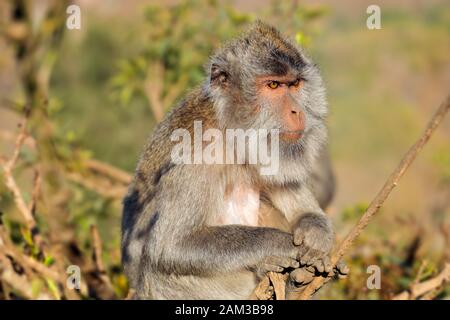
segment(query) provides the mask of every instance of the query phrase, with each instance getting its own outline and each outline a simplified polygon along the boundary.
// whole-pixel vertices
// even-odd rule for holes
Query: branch
[[[13,171],[19,158],[20,150],[24,143],[27,137],[26,126],[29,115],[29,111],[27,111],[19,133],[16,139],[12,156],[7,160],[1,159],[0,164],[4,174],[6,187],[13,193],[14,201],[25,221],[28,230],[38,251],[38,255],[46,256],[44,248],[44,242],[41,236],[34,214],[36,204],[40,191],[40,185],[41,181],[39,171],[35,171],[34,184],[32,194],[32,199],[28,206],[19,187],[13,175]],[[36,273],[41,274],[44,278],[48,278],[57,282],[62,288],[67,298],[74,299],[79,299],[78,294],[68,289],[65,285],[66,274],[62,264],[62,260],[55,262],[59,272],[53,270],[33,258],[26,255],[15,249],[14,245],[8,241],[4,230],[0,227],[0,253],[4,256],[10,256],[23,267],[28,275],[30,275],[29,269],[33,269]]]
[[[450,94],[440,106],[431,119],[424,132],[414,145],[409,150],[404,156],[402,160],[398,166],[390,176],[382,188],[366,210],[358,222],[349,233],[340,245],[337,251],[331,256],[331,264],[336,265],[351,246],[373,217],[379,210],[389,195],[411,164],[428,141],[447,113],[450,107]],[[304,300],[309,298],[313,294],[323,285],[326,280],[324,277],[315,277],[311,283],[309,283],[298,297],[298,299]],[[261,282],[255,290],[261,291]],[[263,279],[264,283],[268,283],[267,279]]]
[[[125,194],[127,189],[124,185],[116,186],[112,185],[110,182],[105,179],[90,176],[81,174],[76,172],[67,172],[67,178],[76,183],[105,197],[118,199],[122,198]]]
[[[95,225],[91,225],[90,232],[91,230],[91,235],[93,247],[93,255],[92,255],[95,267],[95,270],[98,276],[101,281],[106,287],[107,292],[109,297],[115,297],[114,288],[105,268],[103,263],[102,256],[102,244],[100,236],[97,228]]]
[[[331,264],[336,265],[338,262],[349,249],[359,235],[368,224],[372,218],[379,210],[389,195],[411,164],[428,141],[447,113],[450,107],[450,94],[437,110],[428,124],[423,134],[405,155],[399,165],[390,176],[384,185],[358,222],[343,241],[340,245],[336,253],[331,256]],[[316,277],[305,289],[299,297],[299,299],[308,299],[323,283],[325,279],[321,277]]]
[[[28,111],[27,114],[24,118],[20,131],[15,141],[15,145],[12,156],[7,160],[0,161],[0,165],[3,171],[5,180],[5,185],[13,195],[14,201],[24,219],[28,229],[37,247],[41,250],[43,243],[38,231],[37,223],[33,214],[34,208],[34,204],[27,205],[24,199],[21,191],[13,175],[13,171],[18,160],[21,148],[27,137],[26,127],[28,119]],[[39,179],[36,179],[35,183],[39,183]]]
[[[84,162],[84,164],[88,169],[113,179],[126,185],[130,184],[132,180],[132,176],[127,172],[117,168],[107,163],[97,160],[93,159],[89,159]]]
[[[87,170],[90,176],[95,175],[92,179],[97,180],[97,176],[105,179],[110,180],[114,187],[108,185],[104,187],[97,187],[97,185],[103,185],[106,183],[98,183],[95,181],[92,182],[86,181],[86,177],[72,171],[68,171],[67,174],[69,179],[82,185],[87,188],[107,197],[121,198],[126,191],[126,187],[131,183],[133,178],[131,174],[110,164],[94,159],[89,159],[82,162],[82,166]],[[11,131],[0,129],[0,139],[7,141],[13,141],[17,138]],[[36,150],[36,141],[30,136],[26,136],[23,145]],[[116,187],[117,184],[121,185]]]
[[[444,284],[450,281],[450,263],[446,263],[444,269],[435,277],[429,280],[422,282],[417,282],[413,283],[410,289],[401,293],[397,295],[392,298],[394,300],[412,300],[435,290],[440,287]]]
[[[163,88],[160,80],[164,78],[164,68],[158,61],[149,67],[147,72],[147,76],[144,82],[143,86],[143,90],[149,102],[154,116],[156,121],[159,122],[163,119],[164,115],[164,105],[162,99],[162,94]]]
[[[11,262],[4,256],[0,256],[0,280],[12,288],[22,296],[30,300],[37,299],[43,299],[48,300],[52,298],[46,293],[40,293],[36,298],[33,294],[32,286],[30,284],[28,280],[24,275],[20,275],[16,272],[15,272]]]

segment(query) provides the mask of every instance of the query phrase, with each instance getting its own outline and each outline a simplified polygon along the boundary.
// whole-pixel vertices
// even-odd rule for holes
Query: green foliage
[[[426,101],[448,87],[444,68],[449,65],[448,47],[450,8],[448,4],[425,6],[423,10],[383,9],[383,31],[366,31],[364,15],[356,19],[322,5],[300,5],[295,1],[273,1],[269,6],[251,13],[241,12],[225,1],[185,0],[169,6],[163,3],[149,5],[130,19],[122,15],[113,17],[89,10],[83,13],[84,24],[82,32],[67,32],[52,74],[47,112],[54,131],[54,144],[59,160],[71,171],[83,174],[83,159],[98,158],[132,173],[143,144],[156,122],[150,92],[154,93],[164,112],[168,111],[185,92],[201,82],[205,73],[204,64],[215,48],[238,33],[257,17],[273,24],[307,49],[322,69],[329,93],[331,111],[330,132],[333,161],[339,176],[337,215],[333,217],[342,228],[336,231],[341,237],[362,215],[368,204],[360,200],[369,198],[420,130],[429,113],[418,101]],[[390,293],[407,288],[417,272],[418,264],[405,265],[412,227],[396,220],[411,211],[417,224],[430,226],[430,207],[416,208],[408,203],[408,209],[388,206],[400,202],[393,199],[361,236],[353,254],[345,258],[351,269],[350,279],[325,287],[320,293],[323,298],[371,299],[388,298]],[[64,207],[75,230],[78,244],[85,253],[93,248],[88,226],[95,224],[99,226],[104,245],[105,264],[119,298],[127,294],[128,285],[120,266],[120,202],[108,199],[75,183],[68,183],[69,195]],[[450,153],[446,131],[441,131],[441,145],[428,151],[432,154],[416,167],[426,174],[409,171],[409,184],[403,184],[399,198],[415,203],[417,193],[412,193],[408,187],[421,184],[429,186],[420,197],[433,204],[435,180],[442,181],[437,188],[446,189],[450,181]],[[5,191],[3,178],[0,174],[0,210],[7,212],[4,222],[14,243],[35,256],[37,252],[29,233],[18,221],[11,193]],[[369,264],[379,264],[383,275],[382,290],[365,290],[366,269]],[[37,163],[36,151],[24,147],[21,152],[21,162],[15,173],[21,180],[30,180],[25,171]],[[424,245],[417,257],[430,257],[440,262],[441,256],[435,246],[442,242],[438,233],[430,227],[431,231],[423,231],[433,245]],[[37,281],[32,283],[33,296],[46,287],[56,299],[60,294],[52,281]],[[437,262],[428,265],[421,278],[426,279],[436,274],[440,266]],[[45,59],[49,65],[56,59],[55,52],[49,52]],[[54,257],[46,256],[43,261],[46,266],[54,265]],[[27,202],[32,196],[26,185],[23,190]],[[444,207],[442,211],[443,223],[448,217]],[[37,219],[45,208],[38,207]],[[46,231],[45,224],[40,223],[42,234]],[[20,96],[11,100],[24,102]]]
[[[441,174],[442,180],[444,184],[450,185],[450,147],[446,146],[441,147],[438,151],[436,151],[433,158],[434,162],[436,165]]]
[[[169,94],[172,87],[180,87],[176,95],[168,102],[173,103],[186,88],[190,88],[198,84],[204,77],[203,65],[215,47],[238,32],[246,24],[253,19],[250,15],[240,13],[227,5],[220,5],[215,1],[188,0],[171,6],[154,4],[147,7],[144,12],[145,22],[145,41],[138,55],[129,59],[119,61],[117,73],[111,80],[111,84],[115,91],[115,98],[124,104],[128,104],[132,98],[140,95],[146,97],[143,86],[148,78],[150,89],[162,85],[162,99]],[[165,104],[164,109],[173,107],[169,104]]]
[[[350,222],[356,222],[363,214],[368,207],[368,204],[364,203],[358,203],[351,207],[345,208],[343,209],[341,216],[343,221]]]

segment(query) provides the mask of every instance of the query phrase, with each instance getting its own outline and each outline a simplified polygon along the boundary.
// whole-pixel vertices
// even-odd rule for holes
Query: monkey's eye
[[[279,87],[280,83],[277,81],[271,81],[268,83],[268,87],[272,89],[277,89]]]
[[[296,87],[297,88],[300,84],[300,79],[296,79],[295,81],[290,84],[290,86]]]

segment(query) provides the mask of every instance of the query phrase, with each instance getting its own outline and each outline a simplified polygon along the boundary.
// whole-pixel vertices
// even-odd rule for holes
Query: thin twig
[[[286,300],[285,283],[288,278],[284,275],[280,273],[273,272],[269,272],[269,278],[274,288],[274,292],[277,299],[278,300]]]
[[[101,281],[105,284],[107,289],[109,292],[110,296],[115,296],[114,288],[105,268],[103,263],[102,256],[102,244],[100,236],[97,227],[92,224],[90,229],[91,233],[93,248],[93,259],[96,271]]]
[[[130,288],[128,292],[126,298],[125,296],[125,300],[133,300],[135,296],[135,290],[131,288]]]
[[[270,285],[270,281],[269,276],[265,276],[259,283],[253,292],[249,299],[252,300],[267,300],[271,298],[272,294],[273,293],[268,294]]]
[[[40,194],[41,188],[42,179],[40,173],[38,169],[35,169],[34,172],[33,188],[31,201],[29,205],[29,209],[32,215],[35,216],[36,207],[38,199]]]
[[[106,271],[103,264],[102,255],[102,244],[100,236],[97,228],[95,225],[91,225],[90,229],[93,247],[93,259],[97,270],[101,273],[106,273]]]
[[[100,177],[96,177],[88,175],[84,175],[80,173],[76,172],[67,172],[67,178],[76,183],[105,197],[110,198],[119,199],[123,198],[126,193],[127,188],[123,185],[114,186],[107,180]]]
[[[24,218],[27,228],[33,240],[34,244],[39,249],[39,255],[45,256],[44,242],[40,234],[38,226],[34,214],[36,204],[40,191],[40,175],[37,170],[35,173],[34,183],[31,202],[27,205],[22,193],[14,177],[13,172],[19,158],[20,150],[27,136],[26,126],[29,114],[27,111],[21,128],[17,137],[12,155],[8,160],[0,161],[0,166],[3,170],[6,186],[12,192],[15,204]],[[54,271],[35,259],[26,255],[15,249],[14,245],[6,241],[7,236],[2,236],[2,240],[3,244],[0,248],[0,253],[12,256],[14,260],[18,262],[26,271],[32,269],[44,277],[56,281],[62,288],[67,298],[72,299],[79,299],[78,294],[68,289],[65,285],[66,276],[62,265],[62,261],[57,261],[56,266],[59,272]]]
[[[412,284],[410,289],[399,294],[393,297],[393,300],[402,300],[415,299],[428,293],[432,292],[436,290],[444,284],[450,281],[450,263],[446,263],[442,271],[435,277],[426,281],[421,282]]]
[[[130,184],[132,179],[132,175],[127,172],[113,166],[107,163],[94,159],[89,159],[84,162],[84,164],[87,168],[91,170],[118,181],[126,185]]]
[[[28,113],[24,118],[20,131],[16,139],[12,156],[7,161],[0,161],[0,165],[3,171],[6,187],[10,190],[13,195],[14,202],[22,215],[35,244],[39,250],[42,250],[43,243],[38,231],[37,223],[33,215],[34,205],[27,205],[20,189],[14,177],[13,172],[18,160],[21,148],[27,136],[27,132],[26,128],[28,117]]]
[[[342,242],[337,250],[331,257],[331,264],[336,265],[351,246],[359,235],[369,223],[372,218],[379,210],[389,195],[411,164],[428,141],[433,133],[443,120],[450,107],[450,94],[434,114],[427,126],[424,132],[415,144],[407,152],[398,166],[390,176],[382,188],[366,210],[364,214]],[[312,282],[307,285],[302,293],[298,295],[298,299],[302,300],[307,299],[319,289],[326,281],[326,277],[315,277]],[[254,289],[260,291],[265,291],[262,287],[262,282],[268,283],[267,279],[263,279],[261,283]]]
[[[336,265],[338,262],[349,249],[361,232],[368,224],[372,218],[379,210],[389,195],[411,164],[428,141],[433,133],[442,121],[450,108],[450,94],[434,114],[421,137],[418,140],[407,152],[398,166],[390,176],[380,191],[360,219],[340,245],[336,253],[331,256],[331,264]],[[322,277],[316,277],[305,289],[298,299],[308,299],[323,283],[325,279]]]
[[[68,172],[68,177],[75,182],[82,184],[83,186],[99,193],[107,197],[122,197],[126,191],[126,187],[132,182],[132,175],[128,172],[96,159],[88,159],[82,162],[82,166],[90,173],[106,178],[111,181],[115,191],[111,191],[112,187],[102,188],[95,187],[97,185],[84,182],[85,176],[81,177],[74,172]],[[12,132],[0,129],[0,139],[7,141],[15,141],[16,137]],[[36,150],[36,141],[31,136],[27,136],[24,141],[23,145]],[[97,180],[97,176],[91,179]]]
[[[428,262],[427,260],[423,260],[421,263],[421,264],[415,278],[413,282],[414,285],[419,283],[422,278],[423,274],[423,273],[425,269],[428,264]]]

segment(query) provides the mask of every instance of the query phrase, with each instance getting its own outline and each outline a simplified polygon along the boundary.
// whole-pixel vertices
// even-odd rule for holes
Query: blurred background
[[[27,133],[12,173],[0,174],[0,207],[3,235],[3,261],[0,257],[0,299],[27,298],[124,298],[129,290],[120,265],[120,231],[121,203],[141,149],[156,123],[189,89],[201,82],[204,76],[203,66],[214,49],[258,18],[272,24],[299,43],[319,65],[326,83],[330,108],[330,148],[337,181],[337,193],[329,212],[336,226],[338,239],[342,239],[356,222],[408,148],[420,134],[434,111],[450,91],[450,1],[379,1],[232,1],[195,0],[175,1],[112,0],[92,1],[17,1],[0,2],[0,153],[6,162],[14,154],[16,137],[27,112]],[[316,297],[322,299],[389,299],[420,281],[435,277],[450,259],[450,120],[446,119],[346,258],[351,270],[348,279],[327,285]],[[82,287],[76,295],[64,290],[65,267],[71,264],[81,266]],[[81,30],[70,30],[65,27],[68,4],[77,4],[81,9]],[[381,7],[381,30],[368,30],[366,8],[372,3]],[[381,270],[381,290],[369,290],[366,285],[368,265],[379,265]],[[10,183],[11,174],[36,223],[26,220],[27,209],[19,206]],[[441,286],[424,296],[429,299],[449,297],[450,287]],[[16,271],[7,274],[8,266]]]

